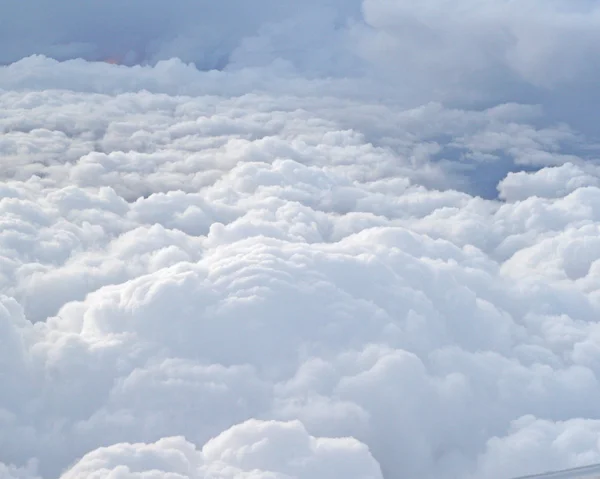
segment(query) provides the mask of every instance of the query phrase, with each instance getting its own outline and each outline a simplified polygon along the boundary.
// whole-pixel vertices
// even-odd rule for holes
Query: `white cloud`
[[[149,478],[173,479],[178,478],[217,478],[221,479],[238,478],[258,479],[317,478],[343,477],[361,479],[381,478],[379,467],[363,444],[350,438],[329,439],[310,437],[300,422],[264,422],[252,420],[233,427],[207,442],[200,451],[182,437],[164,438],[152,444],[118,444],[89,453],[62,475],[60,479],[70,479],[96,477]]]
[[[588,165],[577,165],[570,163],[566,163],[557,167],[551,168],[544,168],[534,173],[517,172],[508,174],[506,178],[500,182],[499,187],[500,197],[508,201],[523,200],[530,196],[536,196],[546,198],[560,198],[582,187],[598,187],[598,175],[593,171],[589,173],[585,171],[595,167]]]
[[[580,89],[595,106],[595,88],[585,81],[595,70],[597,8],[584,2],[470,2],[341,1],[212,3],[187,1],[89,5],[77,11],[60,0],[52,8],[27,0],[39,10],[38,22],[4,4],[0,18],[15,18],[10,28],[0,28],[0,61],[19,60],[0,71],[0,478],[333,478],[496,479],[599,462],[597,398],[600,394],[599,266],[600,176],[593,141],[578,128],[590,118],[554,108]],[[116,55],[126,66],[87,62]]]

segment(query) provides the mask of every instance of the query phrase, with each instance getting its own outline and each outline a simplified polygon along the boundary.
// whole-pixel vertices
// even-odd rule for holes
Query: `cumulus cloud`
[[[0,479],[141,478],[225,478],[497,479],[599,463],[600,314],[600,174],[593,139],[581,129],[591,117],[556,108],[583,92],[594,106],[596,87],[585,80],[596,71],[598,8],[589,2],[438,2],[379,1],[275,2],[106,2],[81,5],[29,1],[0,7],[0,18],[12,18],[0,37],[0,133]],[[36,7],[36,21],[21,8]]]
[[[181,437],[164,438],[152,444],[118,444],[97,450],[86,455],[65,473],[60,478],[70,479],[97,477],[148,478],[261,478],[270,479],[295,477],[299,479],[341,477],[361,479],[381,478],[379,467],[364,445],[355,440],[342,438],[338,439],[316,438],[309,436],[299,421],[285,423],[256,421],[252,420],[233,427],[207,442],[200,450]]]

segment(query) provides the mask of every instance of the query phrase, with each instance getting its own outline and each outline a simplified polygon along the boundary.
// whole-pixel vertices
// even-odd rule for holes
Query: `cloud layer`
[[[595,71],[598,12],[592,2],[472,2],[404,1],[257,2],[164,2],[88,4],[74,13],[72,4],[27,1],[40,12],[38,27],[14,7],[0,6],[0,17],[15,20],[0,35],[0,60],[13,63],[0,69],[0,479],[142,478],[147,479],[330,479],[497,479],[600,462],[600,326],[600,171],[592,138],[581,131],[591,118],[555,108],[584,91],[593,107],[596,88],[585,80]]]
[[[600,10],[596,2],[589,0],[526,0],[519,2],[500,0],[446,2],[442,0],[426,0],[416,3],[410,0],[307,0],[299,4],[291,0],[229,0],[217,3],[207,0],[143,0],[88,2],[75,8],[67,0],[58,0],[50,4],[41,0],[27,0],[0,6],[0,43],[0,63],[10,63],[33,54],[42,54],[61,60],[76,58],[111,61],[127,64],[152,64],[175,57],[194,63],[202,70],[253,68],[284,64],[303,74],[344,78],[357,76],[375,79],[387,96],[398,95],[406,101],[441,99],[481,100],[486,101],[534,98],[538,101],[548,101],[563,111],[575,100],[570,113],[580,112],[590,98],[598,99],[598,89],[593,79],[599,70],[598,57]],[[557,89],[561,92],[561,99],[555,98]]]

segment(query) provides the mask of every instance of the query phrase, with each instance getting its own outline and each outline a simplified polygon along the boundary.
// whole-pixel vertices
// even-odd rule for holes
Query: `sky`
[[[600,3],[594,0],[350,0],[100,1],[85,2],[26,0],[0,5],[0,479],[501,479],[600,463],[600,175],[598,125],[600,106]]]

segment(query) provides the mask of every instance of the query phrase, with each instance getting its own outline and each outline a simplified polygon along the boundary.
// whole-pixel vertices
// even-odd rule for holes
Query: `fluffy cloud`
[[[199,451],[182,437],[164,438],[152,444],[118,444],[89,453],[63,475],[60,479],[71,479],[95,477],[143,478],[216,478],[225,479],[230,478],[283,479],[291,477],[302,478],[319,478],[342,477],[361,479],[381,478],[379,467],[373,459],[365,446],[352,439],[327,439],[310,437],[299,421],[286,423],[253,421],[235,426],[212,439]]]
[[[0,71],[0,479],[101,478],[400,478],[497,479],[600,462],[598,399],[600,395],[600,241],[600,170],[593,156],[595,146],[564,111],[557,122],[552,109],[597,66],[588,60],[597,46],[597,9],[589,4],[488,2],[461,1],[450,9],[444,2],[303,2],[230,2],[237,15],[215,3],[182,1],[87,5],[70,18],[72,6],[60,1],[50,9],[38,3],[40,25],[24,41],[24,15],[12,10],[13,25],[0,31],[3,61],[19,60]],[[87,62],[112,56],[124,65]],[[0,19],[13,7],[1,6]]]

